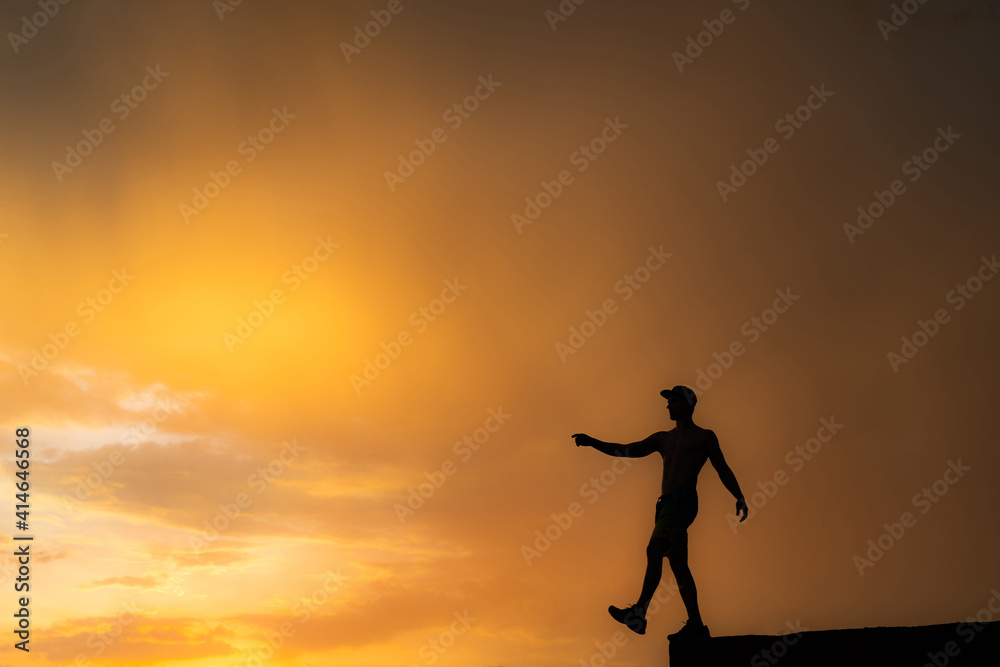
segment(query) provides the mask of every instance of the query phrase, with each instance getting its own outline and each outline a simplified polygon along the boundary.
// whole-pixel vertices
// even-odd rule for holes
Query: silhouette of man
[[[609,606],[611,616],[638,634],[646,634],[646,611],[661,578],[663,557],[668,558],[689,617],[679,632],[669,635],[667,639],[710,636],[708,628],[703,624],[698,605],[695,583],[687,561],[687,530],[697,514],[698,506],[696,487],[697,477],[706,460],[710,460],[724,485],[736,499],[736,513],[741,515],[740,522],[747,518],[748,508],[734,474],[724,459],[717,437],[713,431],[699,427],[691,420],[697,399],[692,389],[681,386],[659,392],[666,399],[669,416],[677,424],[673,430],[656,432],[643,440],[626,445],[604,442],[583,434],[573,434],[577,446],[590,446],[610,456],[636,458],[659,452],[663,458],[663,472],[661,494],[655,506],[655,524],[647,549],[647,568],[638,602],[624,609]]]

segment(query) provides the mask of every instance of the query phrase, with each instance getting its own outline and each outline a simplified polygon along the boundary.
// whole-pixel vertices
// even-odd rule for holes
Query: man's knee
[[[659,558],[661,559],[667,555],[670,545],[666,541],[660,540],[651,540],[647,546],[646,551],[647,557],[650,559]]]

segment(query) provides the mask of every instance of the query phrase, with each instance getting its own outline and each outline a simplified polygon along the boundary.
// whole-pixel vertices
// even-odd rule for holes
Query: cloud
[[[152,559],[169,563],[178,569],[221,568],[239,563],[247,562],[254,557],[246,550],[220,547],[210,548],[200,551],[195,551],[181,547],[173,547],[155,542],[146,548],[148,555]]]
[[[192,659],[233,655],[240,651],[228,641],[238,635],[223,624],[207,621],[197,621],[182,617],[154,617],[124,612],[114,616],[91,616],[58,621],[44,629],[36,630],[37,644],[33,649],[52,661],[71,661],[81,654],[92,660],[135,660],[148,661],[151,654],[155,654],[157,660]]]
[[[95,588],[107,586],[113,586],[132,587],[144,589],[153,589],[160,585],[166,578],[160,575],[149,575],[147,576],[119,576],[96,580],[80,586],[78,588]]]

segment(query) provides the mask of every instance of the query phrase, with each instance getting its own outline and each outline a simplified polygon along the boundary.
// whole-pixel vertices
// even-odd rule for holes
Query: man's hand
[[[579,433],[572,436],[575,440],[576,446],[591,446],[593,439],[592,437],[581,433]]]
[[[736,514],[739,515],[742,513],[742,517],[740,518],[740,522],[742,522],[747,518],[748,514],[748,508],[746,503],[745,498],[741,497],[736,500]]]

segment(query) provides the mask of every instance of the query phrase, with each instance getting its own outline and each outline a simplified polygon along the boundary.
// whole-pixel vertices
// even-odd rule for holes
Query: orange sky
[[[35,1],[4,4],[2,53],[0,274],[3,428],[31,427],[31,654],[14,650],[8,619],[0,665],[69,665],[237,666],[268,655],[272,665],[553,667],[591,661],[622,629],[604,611],[638,597],[661,470],[659,456],[623,463],[572,444],[573,432],[626,443],[671,427],[659,390],[679,383],[699,388],[698,424],[714,429],[755,514],[734,530],[731,498],[709,466],[703,471],[690,551],[705,620],[715,635],[782,632],[790,621],[811,629],[954,622],[982,608],[999,582],[994,406],[998,395],[996,225],[998,27],[984,3],[931,2],[892,32],[890,2],[792,3],[584,3],[561,22],[553,2],[214,3],[204,0],[149,7],[123,2],[71,2],[30,30]],[[610,665],[665,664],[667,640],[687,616],[667,574],[646,636],[622,635]],[[1,454],[3,507],[0,610],[14,614],[14,445]],[[686,41],[713,27],[723,31],[699,52]],[[354,29],[380,17],[385,24],[367,44]],[[880,538],[892,546],[868,566],[860,561]],[[901,538],[882,535],[907,511],[912,517]],[[877,216],[858,232],[859,205]],[[927,148],[933,165],[913,162]]]

